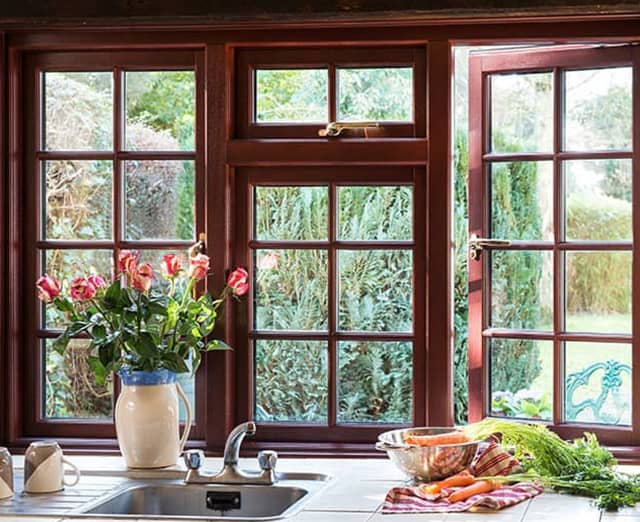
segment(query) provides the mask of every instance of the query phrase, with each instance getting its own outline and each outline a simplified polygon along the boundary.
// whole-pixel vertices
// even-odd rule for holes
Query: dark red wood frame
[[[632,426],[607,426],[564,421],[564,356],[563,343],[567,341],[587,341],[631,343],[634,370],[640,366],[640,345],[637,338],[638,327],[639,277],[633,276],[633,334],[594,334],[566,331],[563,323],[565,286],[563,260],[566,253],[574,251],[633,251],[633,275],[638,267],[638,252],[633,241],[572,241],[563,239],[564,199],[562,164],[563,160],[621,158],[631,159],[633,164],[633,223],[634,239],[640,227],[640,215],[637,210],[639,152],[637,130],[639,126],[637,100],[640,96],[640,87],[637,80],[640,53],[632,46],[626,46],[527,50],[481,54],[470,57],[469,76],[470,102],[469,107],[470,143],[469,206],[469,233],[490,238],[490,167],[494,162],[517,161],[553,161],[553,191],[554,241],[515,241],[503,250],[551,251],[554,257],[553,303],[554,315],[553,332],[543,332],[490,328],[490,250],[482,255],[480,261],[469,260],[470,293],[469,328],[470,362],[470,388],[477,392],[470,395],[470,418],[476,421],[489,413],[490,389],[489,343],[491,338],[548,340],[553,342],[554,404],[551,424],[562,436],[573,437],[587,430],[596,432],[604,443],[619,445],[637,445],[640,432],[640,405],[635,398],[632,402]],[[632,150],[627,151],[564,151],[562,141],[562,70],[616,66],[631,66],[635,68],[633,87],[634,113]],[[496,73],[534,72],[551,71],[554,79],[554,138],[553,151],[549,153],[493,153],[490,148],[490,75]],[[640,372],[632,371],[632,390],[639,390]]]
[[[29,26],[11,29],[4,36],[3,73],[0,89],[5,91],[6,106],[0,126],[6,129],[3,142],[3,208],[7,209],[1,231],[8,247],[0,261],[12,277],[0,280],[5,286],[2,314],[6,327],[2,329],[4,360],[3,375],[5,408],[0,409],[1,441],[19,448],[29,441],[23,430],[23,377],[27,372],[18,343],[24,333],[20,308],[16,305],[25,293],[31,294],[31,284],[23,286],[21,244],[23,210],[19,183],[22,171],[22,58],[28,51],[116,51],[138,49],[157,53],[168,49],[195,48],[204,50],[205,90],[204,154],[205,174],[203,185],[209,196],[205,204],[207,238],[230,246],[234,235],[232,222],[234,169],[239,166],[271,166],[293,161],[302,166],[334,165],[344,160],[345,144],[341,142],[318,143],[311,139],[304,153],[297,146],[301,140],[239,140],[234,130],[234,64],[236,51],[246,47],[281,48],[365,45],[428,45],[428,141],[424,138],[397,139],[394,149],[379,149],[373,140],[349,144],[351,165],[363,164],[424,166],[429,158],[425,216],[429,217],[425,240],[428,270],[424,283],[428,283],[427,305],[422,312],[426,318],[428,355],[426,378],[432,391],[426,398],[427,424],[446,425],[453,423],[452,391],[451,220],[451,79],[452,73],[451,44],[466,44],[557,42],[625,42],[638,40],[638,15],[565,16],[525,17],[475,19],[405,20],[389,22],[258,22],[236,26],[214,25],[183,27],[162,22],[154,27],[111,25],[87,28],[72,24],[52,30]],[[204,446],[213,451],[220,451],[226,434],[238,419],[234,410],[236,384],[243,376],[236,377],[235,353],[210,353],[202,365],[209,384],[205,399],[207,411]],[[330,453],[345,455],[371,451],[371,444],[359,445],[337,440],[332,443],[307,445],[303,442],[282,444],[257,443],[253,446],[276,447],[290,454]],[[224,285],[224,271],[230,266],[231,252],[227,247],[213,257],[215,272],[209,282],[214,289]],[[113,439],[84,440],[75,438],[65,441],[79,450],[115,448]],[[229,305],[220,331],[234,345],[234,305]],[[637,185],[634,193],[635,212],[640,201]],[[635,151],[640,134],[636,133]],[[636,103],[636,121],[640,110]]]

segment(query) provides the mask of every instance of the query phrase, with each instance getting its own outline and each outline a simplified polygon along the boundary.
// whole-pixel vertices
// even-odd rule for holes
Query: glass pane
[[[256,90],[256,98],[255,121],[259,123],[300,122],[328,122],[328,69],[258,69],[255,74]]]
[[[491,151],[496,152],[548,152],[553,150],[553,86],[552,72],[525,74],[493,74],[490,78],[491,108]]]
[[[195,120],[195,71],[138,71],[125,73],[126,125],[126,150],[139,150],[190,151],[195,150],[194,124]]]
[[[490,339],[491,364],[490,371],[491,393],[491,416],[500,416],[549,420],[552,416],[553,394],[553,343],[549,341],[542,341],[507,339]]]
[[[338,376],[338,422],[350,422],[411,423],[413,403],[412,376],[413,368],[413,351],[411,342],[363,342],[340,342],[338,346],[338,359],[339,363]]]
[[[413,188],[409,186],[353,186],[338,188],[339,213],[339,240],[409,240],[413,238],[412,214],[413,204]]]
[[[126,225],[126,238],[134,240],[163,239],[193,240],[195,236],[194,227],[195,183],[195,166],[193,161],[168,160],[160,160],[148,161],[125,161],[126,205],[125,213]]]
[[[407,250],[369,250],[349,251],[343,250],[338,252],[339,282],[339,329],[353,331],[412,331],[413,318],[412,299],[413,294],[412,283],[412,252]]]
[[[492,203],[491,216],[492,237],[514,240],[540,240],[553,241],[554,236],[553,223],[553,162],[512,162],[510,163],[495,163],[491,165],[491,199]]]
[[[43,72],[43,127],[42,132],[43,146],[44,150],[69,151],[107,151],[113,149],[113,89],[111,72]]]
[[[632,124],[632,69],[629,67],[617,68],[565,71],[565,150],[619,150],[631,148]]]
[[[328,318],[328,256],[326,251],[320,250],[256,250],[254,263],[255,269],[255,327],[260,330],[326,330]]]
[[[570,240],[632,240],[632,163],[630,159],[608,159],[606,160],[590,160],[570,161],[564,162],[564,170],[566,190],[566,237]]]
[[[553,321],[553,255],[551,251],[515,251],[493,250],[491,254],[491,326],[498,328],[551,330]]]
[[[62,290],[64,294],[68,295],[70,281],[75,277],[87,275],[94,273],[101,275],[107,280],[111,280],[113,255],[111,250],[92,250],[49,250],[43,253],[42,270],[62,282]],[[52,328],[58,328],[64,326],[67,322],[64,315],[52,306],[46,306],[46,321],[43,327]]]
[[[338,121],[413,121],[413,69],[409,67],[391,67],[381,68],[337,68],[338,94]]]
[[[632,352],[630,345],[580,342],[567,342],[565,348],[566,398],[566,420],[571,421],[620,425],[631,425],[632,388],[631,377]]]
[[[326,240],[328,236],[328,187],[309,187],[291,186],[289,187],[255,187],[254,195],[255,201],[255,238],[262,240]]]
[[[192,376],[191,373],[184,373],[182,374],[178,374],[177,379],[186,395],[190,404],[192,415],[192,424],[194,424],[196,420],[195,397],[195,376]],[[186,411],[182,399],[179,402],[179,418],[180,422],[184,422],[186,419]]]
[[[112,239],[112,161],[91,161],[67,160],[43,162],[43,171],[45,178],[44,213],[46,217],[46,229],[43,231],[46,239],[67,239],[71,240],[92,239]]]
[[[632,333],[631,309],[632,256],[631,252],[567,252],[566,257],[566,331],[605,333]]]
[[[326,343],[321,341],[302,341],[258,340],[255,344],[255,419],[261,422],[270,421],[275,422],[280,421],[326,423],[327,419],[328,390],[327,347]]]
[[[44,363],[45,367],[43,387],[44,393],[44,416],[48,418],[100,418],[112,420],[112,410],[113,381],[111,376],[105,385],[96,384],[93,373],[88,364],[88,348],[89,344],[88,340],[74,339],[70,343],[62,356],[51,348],[53,340],[43,340],[46,355]]]

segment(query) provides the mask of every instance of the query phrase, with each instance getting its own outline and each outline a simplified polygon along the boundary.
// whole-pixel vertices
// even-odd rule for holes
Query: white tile
[[[333,512],[319,512],[303,511],[294,517],[285,519],[288,522],[366,522],[371,515],[368,513],[355,513]]]
[[[587,498],[565,494],[544,493],[532,499],[524,517],[523,522],[534,522],[542,520],[551,522],[553,521],[566,522],[575,520],[581,522],[599,522],[601,513],[593,504],[591,500]]]
[[[389,490],[396,485],[396,483],[374,482],[361,482],[345,479],[337,481],[331,486],[314,497],[305,505],[305,510],[322,511],[358,511],[373,512],[380,506]]]
[[[437,513],[423,514],[411,514],[407,513],[392,515],[394,514],[383,514],[378,512],[372,515],[370,519],[366,522],[447,522],[446,514]]]

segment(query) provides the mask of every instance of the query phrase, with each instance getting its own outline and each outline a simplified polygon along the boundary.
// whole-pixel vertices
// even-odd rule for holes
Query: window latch
[[[481,252],[485,247],[492,248],[507,247],[512,244],[510,240],[489,238],[479,238],[476,234],[472,234],[468,242],[470,259],[479,261]]]
[[[325,128],[318,131],[318,135],[321,137],[339,137],[345,129],[357,129],[380,128],[380,122],[329,122]]]
[[[206,247],[205,243],[206,233],[200,233],[199,236],[198,241],[188,249],[189,258],[193,258],[199,254],[203,254],[206,253]]]

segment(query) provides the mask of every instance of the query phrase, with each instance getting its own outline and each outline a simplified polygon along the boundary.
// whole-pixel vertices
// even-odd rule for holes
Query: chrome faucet
[[[256,427],[254,422],[246,422],[234,428],[229,435],[225,443],[223,468],[217,473],[211,473],[199,471],[204,461],[204,453],[200,450],[192,450],[184,452],[184,460],[188,469],[185,479],[185,483],[210,483],[233,484],[273,485],[277,479],[275,471],[277,460],[277,454],[273,451],[261,451],[258,455],[258,460],[261,471],[251,472],[240,470],[238,466],[240,447],[245,436],[255,435]]]

